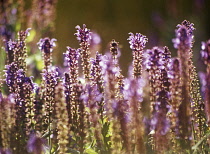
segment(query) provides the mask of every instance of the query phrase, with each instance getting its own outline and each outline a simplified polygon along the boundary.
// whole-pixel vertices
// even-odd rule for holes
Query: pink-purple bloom
[[[75,34],[77,37],[77,39],[80,43],[85,42],[90,43],[91,38],[92,40],[90,29],[87,29],[85,24],[84,23],[82,29],[78,24],[75,28],[77,29],[77,32]]]
[[[130,35],[128,39],[129,40],[130,48],[133,50],[143,50],[145,47],[145,45],[148,41],[148,39],[146,38],[147,37],[139,33],[137,33],[134,35],[133,33],[129,33]]]
[[[202,44],[201,49],[202,49],[200,53],[201,53],[201,56],[204,61],[204,62],[206,65],[210,64],[210,40],[206,41],[208,42],[202,42]]]

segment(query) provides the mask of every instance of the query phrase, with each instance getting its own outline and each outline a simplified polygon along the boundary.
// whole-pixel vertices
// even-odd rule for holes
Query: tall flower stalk
[[[56,113],[57,129],[58,133],[57,137],[58,143],[59,148],[58,153],[66,153],[67,151],[67,147],[69,135],[69,130],[68,115],[65,101],[64,92],[64,88],[62,84],[60,83],[56,86],[55,91],[55,103],[56,101],[55,107]]]
[[[202,48],[201,55],[204,62],[206,66],[206,71],[205,75],[204,75],[202,80],[204,80],[203,84],[204,83],[206,83],[202,86],[204,87],[204,92],[203,90],[204,95],[205,107],[205,111],[207,119],[208,127],[210,124],[210,40],[206,41],[208,42],[202,42]]]
[[[142,115],[140,111],[141,110],[140,103],[142,100],[142,88],[144,84],[144,81],[141,79],[128,79],[126,84],[125,85],[125,94],[126,98],[128,101],[130,109],[129,108],[130,116],[130,120],[128,126],[128,131],[130,131],[129,136],[129,140],[130,147],[128,147],[129,145],[126,146],[131,150],[126,152],[130,153],[146,153],[146,150],[144,142],[144,126],[142,120],[143,119]]]
[[[190,126],[191,126],[190,118],[191,116],[190,92],[190,77],[189,72],[190,74],[190,68],[189,63],[191,55],[191,50],[193,43],[193,32],[194,28],[192,24],[186,20],[177,26],[176,34],[176,38],[172,40],[174,43],[174,47],[178,49],[178,56],[180,60],[180,72],[181,76],[182,96],[181,104],[180,104],[178,116],[179,116],[180,142],[182,148],[191,151],[191,139],[190,141],[192,131]]]
[[[53,43],[57,40],[55,39],[43,38],[45,39],[39,39],[41,40],[37,43],[39,47],[39,49],[40,49],[42,53],[42,57],[44,62],[44,69],[46,69],[46,70],[52,66],[52,55],[53,47],[55,47],[55,43]]]
[[[130,35],[128,39],[129,40],[130,48],[132,49],[133,55],[133,77],[135,78],[139,78],[141,76],[142,72],[142,68],[143,54],[143,50],[145,47],[145,45],[148,40],[145,36],[139,33],[136,33],[136,35],[132,34],[134,33],[129,33]]]
[[[58,80],[58,73],[56,70],[56,68],[53,68],[49,69],[49,67],[46,71],[46,69],[43,70],[42,77],[43,86],[44,88],[42,92],[44,102],[42,107],[43,121],[43,129],[45,133],[49,134],[48,143],[50,147],[50,151],[51,153],[52,144],[52,140],[50,136],[50,134],[52,134],[54,130],[53,123],[55,119],[55,88],[57,84]]]
[[[78,81],[78,78],[79,74],[78,70],[79,68],[78,64],[79,54],[78,50],[67,47],[67,50],[65,54],[64,52],[65,57],[64,61],[68,67],[68,73],[65,73],[64,78],[65,94],[67,106],[67,110],[69,119],[69,123],[71,124],[73,119],[72,114],[72,110],[73,106],[75,106],[76,93],[74,92],[75,88],[74,88],[76,83],[77,85]]]
[[[87,29],[85,24],[84,23],[82,28],[78,25],[77,27],[76,25],[77,33],[74,34],[77,36],[77,40],[79,41],[81,49],[80,53],[81,57],[83,73],[86,80],[88,81],[90,78],[90,53],[89,49],[91,37],[91,33],[89,29]]]
[[[13,136],[12,132],[15,125],[15,108],[14,95],[12,95],[12,94],[5,98],[2,95],[2,93],[0,93],[0,129],[1,133],[0,134],[1,142],[3,149],[12,149],[14,145],[12,145],[12,136]]]

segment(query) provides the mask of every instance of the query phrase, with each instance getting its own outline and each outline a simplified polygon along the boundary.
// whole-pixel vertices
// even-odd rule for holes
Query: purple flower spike
[[[74,34],[77,36],[77,40],[79,41],[81,49],[79,52],[80,52],[81,58],[83,73],[86,80],[89,80],[90,78],[90,53],[89,49],[91,38],[92,40],[91,35],[91,33],[89,29],[87,29],[85,24],[83,24],[83,28],[80,28],[80,26],[76,26],[77,31],[78,32]]]
[[[55,43],[56,39],[52,39],[50,40],[49,38],[45,38],[43,39],[39,39],[41,40],[37,43],[39,47],[39,49],[40,49],[42,53],[42,57],[44,61],[45,69],[48,69],[52,64],[52,55],[53,47],[55,47]]]
[[[184,20],[182,23],[182,24],[177,25],[177,29],[178,28],[175,32],[176,32],[176,38],[172,40],[174,44],[174,46],[177,50],[178,49],[184,50],[192,48],[194,35],[193,36],[193,32],[195,29],[193,26],[195,25],[193,24],[188,21]]]
[[[138,50],[143,50],[144,47],[145,49],[145,45],[148,41],[148,39],[146,38],[147,37],[139,33],[136,33],[136,35],[132,34],[134,33],[129,33],[130,35],[128,39],[129,40],[130,48],[135,51]]]
[[[201,56],[204,61],[205,64],[208,65],[210,64],[210,40],[206,41],[208,42],[202,42],[201,50],[202,48],[201,52]]]
[[[52,52],[53,48],[53,47],[57,46],[55,45],[55,41],[57,41],[57,40],[53,38],[53,39],[50,40],[49,38],[43,38],[45,39],[40,39],[40,40],[37,44],[39,45],[39,49],[45,53],[48,53]]]
[[[92,38],[91,39],[91,34],[90,29],[87,29],[85,24],[83,24],[83,28],[81,28],[78,24],[75,28],[77,29],[77,33],[74,34],[77,36],[77,40],[81,43],[84,42],[88,42],[89,43]]]
[[[27,148],[28,152],[32,153],[39,154],[43,152],[45,152],[44,147],[45,145],[46,147],[46,142],[43,138],[39,137],[34,134],[31,134],[27,143]]]
[[[132,61],[133,65],[133,76],[134,78],[138,78],[141,77],[142,71],[143,52],[143,50],[145,47],[145,45],[148,40],[145,36],[139,33],[136,33],[136,35],[132,34],[134,33],[129,33],[130,35],[128,39],[129,41],[130,47],[133,51],[133,63]]]

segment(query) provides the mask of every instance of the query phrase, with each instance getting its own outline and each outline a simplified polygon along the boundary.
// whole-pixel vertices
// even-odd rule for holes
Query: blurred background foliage
[[[201,41],[205,41],[210,38],[210,0],[57,0],[35,0],[31,1],[17,0],[8,0],[13,2],[10,7],[18,8],[19,14],[14,18],[10,18],[10,20],[14,20],[13,27],[14,31],[23,30],[29,27],[32,27],[31,36],[28,40],[29,44],[29,49],[32,55],[39,49],[36,44],[41,37],[57,38],[57,46],[54,51],[53,55],[53,59],[56,65],[61,66],[63,65],[63,55],[62,53],[66,51],[66,46],[69,46],[73,48],[78,48],[79,44],[74,35],[76,25],[86,24],[88,28],[100,35],[101,39],[100,46],[96,50],[102,53],[106,52],[109,48],[109,42],[113,39],[120,43],[121,53],[120,63],[122,67],[124,75],[127,75],[127,71],[132,59],[132,53],[127,40],[129,31],[134,33],[139,32],[148,37],[149,41],[146,46],[148,49],[154,46],[168,46],[171,51],[173,56],[176,56],[176,51],[173,47],[172,40],[175,36],[175,31],[176,25],[180,23],[185,19],[195,24],[196,32],[195,30],[194,58],[195,64],[202,68],[202,64],[199,64],[199,56]],[[38,9],[43,9],[44,1],[49,3],[48,9],[54,10],[50,13]],[[50,18],[51,22],[47,22]],[[48,24],[46,27],[45,22]],[[2,12],[7,10],[1,10]]]

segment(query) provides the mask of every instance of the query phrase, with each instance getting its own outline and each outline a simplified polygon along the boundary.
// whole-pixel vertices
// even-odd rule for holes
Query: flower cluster
[[[128,39],[129,40],[130,48],[132,49],[133,53],[133,77],[138,78],[141,76],[142,72],[143,52],[144,47],[145,49],[145,45],[148,40],[145,36],[139,33],[136,33],[136,35],[132,34],[134,33],[129,33],[130,35]]]
[[[19,32],[17,41],[7,41],[8,48],[7,53],[7,64],[5,67],[5,79],[2,79],[2,83],[0,93],[0,153],[33,153],[37,154],[46,153],[96,153],[100,154],[109,153],[124,153],[128,154],[137,153],[205,153],[209,152],[207,136],[209,135],[208,128],[210,124],[210,95],[209,41],[202,43],[202,48],[201,55],[204,61],[207,66],[202,78],[203,84],[202,92],[204,97],[202,98],[200,93],[196,70],[192,60],[193,53],[192,49],[194,27],[189,21],[184,21],[177,26],[176,37],[173,41],[175,46],[178,50],[177,56],[172,58],[171,52],[168,47],[155,47],[144,50],[147,40],[146,36],[139,33],[129,33],[129,43],[133,54],[132,67],[129,71],[132,75],[127,77],[122,74],[119,62],[120,54],[119,43],[113,39],[110,43],[110,50],[104,55],[97,51],[94,57],[90,52],[98,48],[92,39],[93,35],[85,25],[76,27],[77,31],[75,34],[80,45],[79,49],[68,47],[64,55],[64,66],[56,67],[53,66],[52,52],[55,45],[55,39],[45,38],[39,40],[38,47],[42,53],[42,58],[44,65],[41,71],[41,80],[39,84],[35,84],[32,77],[27,76],[29,73],[26,68],[27,49],[25,40],[29,30]],[[82,69],[80,73],[80,66]]]

